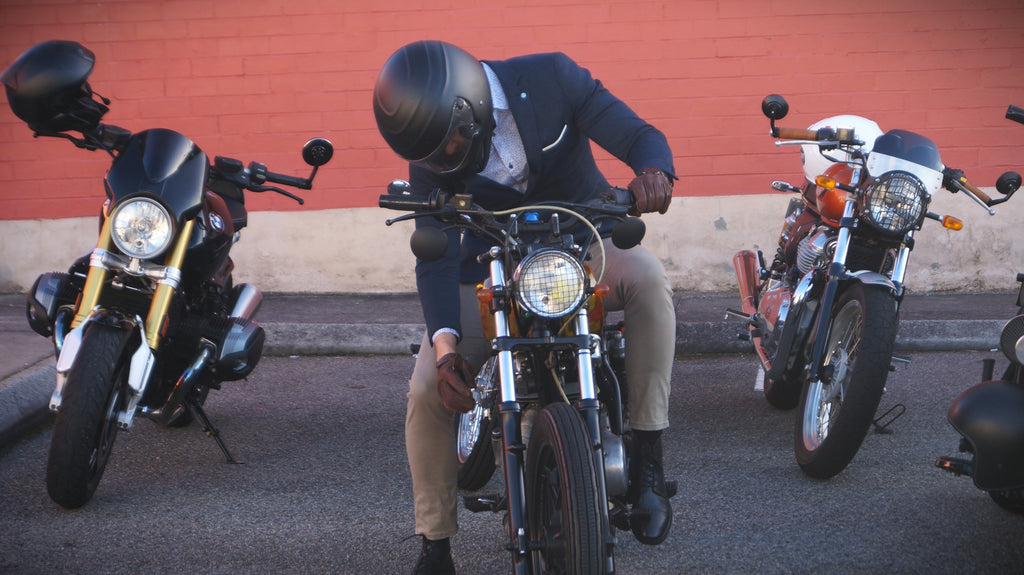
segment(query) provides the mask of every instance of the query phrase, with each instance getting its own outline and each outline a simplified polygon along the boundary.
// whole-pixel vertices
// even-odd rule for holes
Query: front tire
[[[557,402],[540,410],[533,428],[528,448],[525,468],[527,536],[531,550],[532,572],[536,575],[550,573],[599,574],[604,572],[606,556],[605,538],[608,529],[603,519],[602,506],[606,504],[604,494],[599,493],[595,456],[589,437],[580,414],[570,405]]]
[[[843,471],[856,454],[872,422],[883,392],[889,371],[898,323],[897,304],[889,289],[881,286],[869,286],[855,281],[839,294],[830,324],[824,353],[822,370],[831,373],[827,383],[820,379],[804,383],[795,430],[795,449],[797,461],[806,475],[821,479],[830,478]]]
[[[68,374],[62,401],[56,417],[47,465],[46,480],[48,493],[52,500],[66,508],[79,508],[91,499],[105,470],[117,432],[117,413],[125,407],[124,391],[129,370],[127,348],[132,332],[102,324],[92,324],[85,333],[77,358]]]

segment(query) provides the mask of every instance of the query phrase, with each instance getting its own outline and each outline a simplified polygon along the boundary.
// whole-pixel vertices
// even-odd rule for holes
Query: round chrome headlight
[[[117,206],[111,216],[111,230],[112,238],[117,248],[129,257],[143,259],[151,259],[163,253],[170,244],[173,236],[173,222],[168,211],[156,201],[146,198],[137,198],[128,200]]]
[[[919,178],[907,172],[899,171],[892,171],[883,174],[870,184],[863,200],[862,214],[869,223],[883,232],[895,234],[903,234],[917,226],[921,221],[925,212],[927,190]]]
[[[558,318],[569,314],[577,309],[586,295],[586,278],[584,269],[576,259],[561,251],[550,249],[542,249],[527,256],[519,265],[514,275],[516,301],[529,313],[546,318]]]

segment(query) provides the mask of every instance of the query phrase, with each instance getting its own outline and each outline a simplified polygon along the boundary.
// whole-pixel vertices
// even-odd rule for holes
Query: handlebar
[[[296,200],[301,206],[305,200],[278,187],[262,185],[267,182],[307,190],[311,189],[313,181],[320,166],[327,164],[333,156],[333,146],[330,141],[324,138],[313,138],[305,143],[302,152],[303,160],[312,167],[312,172],[308,178],[302,178],[269,172],[264,164],[256,162],[250,162],[248,169],[244,168],[242,162],[238,160],[219,156],[215,157],[214,165],[210,175],[226,180],[244,189],[256,192],[272,191]]]
[[[980,189],[968,181],[965,177],[961,176],[957,181],[969,192],[973,194],[987,206],[991,206],[993,201],[991,197],[990,197]]]
[[[318,167],[313,168],[313,174],[307,179],[269,172],[264,164],[256,162],[251,162],[248,168],[244,168],[241,161],[216,155],[211,175],[216,178],[226,180],[244,189],[255,192],[261,192],[272,191],[286,196],[296,201],[301,205],[305,203],[303,199],[278,187],[262,185],[267,182],[307,190],[312,189],[312,181]]]

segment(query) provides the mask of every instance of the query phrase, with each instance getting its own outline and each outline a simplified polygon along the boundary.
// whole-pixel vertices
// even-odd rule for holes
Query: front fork
[[[502,423],[504,443],[504,466],[507,491],[510,532],[513,539],[508,547],[513,554],[514,571],[518,575],[529,574],[525,486],[523,461],[527,447],[523,442],[521,429],[522,409],[517,398],[512,349],[502,348],[497,353],[500,378],[501,402],[499,408]],[[590,335],[587,308],[583,306],[575,319],[576,334],[591,341],[590,347],[580,347],[577,351],[577,364],[580,382],[580,401],[579,408],[590,437],[598,483],[598,492],[602,497],[607,493],[600,423],[600,409],[592,366],[593,352],[600,353],[600,347]],[[504,265],[497,253],[492,253],[490,263],[491,284],[498,291],[503,291],[505,287]],[[494,317],[497,339],[510,337],[509,321],[506,311],[496,306]],[[602,501],[603,525],[608,525],[608,506]],[[609,552],[606,572],[614,572],[612,561],[613,554]],[[612,546],[613,540],[609,538],[608,545]]]
[[[821,301],[809,369],[809,381],[820,380],[825,345],[831,320],[832,309],[837,295],[840,282],[851,277],[846,268],[846,264],[855,212],[855,195],[848,193],[837,241],[834,256],[828,272],[828,279]],[[895,291],[895,295],[900,299],[914,233],[911,230],[903,241],[893,263],[890,286]]]
[[[186,252],[194,227],[194,220],[188,220],[183,226],[172,249],[165,259],[163,267],[149,272],[158,282],[145,322],[138,316],[129,320],[140,333],[140,345],[132,354],[128,379],[129,395],[126,409],[118,415],[118,424],[123,430],[130,427],[138,404],[148,385],[155,363],[154,351],[158,349],[172,300],[180,284],[181,270]],[[60,351],[56,365],[57,379],[56,386],[50,401],[50,409],[55,412],[59,409],[68,374],[77,357],[85,329],[88,323],[109,315],[99,307],[100,294],[107,282],[111,266],[120,259],[112,255],[113,242],[110,231],[110,219],[106,218],[104,222],[96,248],[90,257],[90,267],[69,333],[61,339]]]

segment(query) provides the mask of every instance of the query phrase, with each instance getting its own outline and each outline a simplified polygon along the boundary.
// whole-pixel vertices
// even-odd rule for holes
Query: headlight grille
[[[152,259],[165,251],[171,242],[174,227],[169,213],[161,204],[147,197],[128,200],[117,206],[111,216],[111,230],[112,238],[117,248],[130,257],[142,259]]]
[[[862,213],[866,220],[875,227],[882,231],[894,234],[902,234],[916,227],[923,217],[925,208],[925,188],[921,180],[908,172],[892,171],[882,175],[871,184],[865,196]]]
[[[545,249],[530,254],[520,264],[515,275],[515,291],[517,302],[527,311],[535,315],[546,318],[557,318],[565,316],[577,309],[585,297],[585,273],[581,264],[571,256],[560,251]]]

